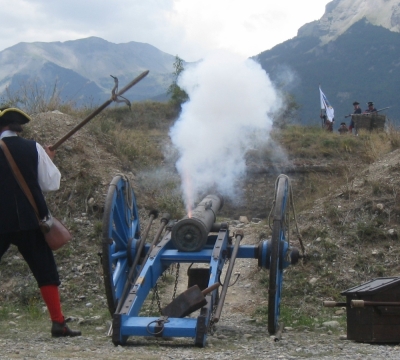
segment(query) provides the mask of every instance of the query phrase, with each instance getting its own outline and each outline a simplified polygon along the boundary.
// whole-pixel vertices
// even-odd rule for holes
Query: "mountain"
[[[320,103],[318,86],[319,84],[335,110],[336,126],[344,120],[343,116],[352,112],[352,102],[358,100],[364,110],[368,101],[373,101],[377,109],[390,106],[386,114],[395,121],[400,109],[397,103],[400,84],[398,80],[400,73],[400,0],[335,0],[326,5],[326,12],[320,20],[307,24],[300,28],[296,37],[259,54],[256,58],[275,82],[294,95],[296,100],[301,106],[300,122],[311,124],[319,124]],[[294,81],[288,82],[288,73]]]
[[[399,0],[334,0],[327,4],[325,13],[320,20],[309,23],[300,28],[298,34],[300,36],[313,35],[320,38],[322,43],[327,43],[335,39],[344,33],[355,23],[365,18],[371,25],[381,26],[391,31],[396,32],[400,32],[400,4]]]
[[[19,43],[0,52],[0,92],[4,91],[6,87],[13,92],[24,85],[34,82],[47,90],[45,94],[50,94],[56,85],[62,99],[73,101],[79,104],[96,103],[102,102],[110,97],[114,82],[110,75],[118,77],[120,88],[147,69],[151,71],[149,75],[129,91],[129,99],[136,101],[155,97],[160,98],[165,97],[166,90],[171,82],[171,76],[173,69],[174,56],[167,54],[148,44],[133,42],[121,44],[115,44],[96,37],[92,37],[84,39],[62,42],[49,42]]]

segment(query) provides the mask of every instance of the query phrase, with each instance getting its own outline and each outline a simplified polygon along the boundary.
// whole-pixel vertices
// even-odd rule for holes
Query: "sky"
[[[150,44],[171,55],[177,55],[186,61],[196,61],[217,50],[223,49],[248,57],[256,55],[296,36],[299,28],[306,23],[320,19],[324,13],[326,4],[331,0],[281,0],[277,1],[263,0],[106,0],[0,0],[1,12],[0,33],[0,51],[21,42],[47,42],[75,40],[95,36],[114,43],[124,43],[132,41]]]

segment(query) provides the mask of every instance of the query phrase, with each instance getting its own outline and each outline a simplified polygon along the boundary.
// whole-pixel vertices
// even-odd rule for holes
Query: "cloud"
[[[297,29],[305,23],[321,17],[327,0],[310,0],[306,6],[297,0],[283,0],[273,3],[254,0],[151,0],[142,1],[122,0],[117,1],[95,0],[71,0],[65,1],[43,0],[0,0],[2,13],[0,50],[20,42],[53,41],[64,41],[96,36],[115,43],[121,43],[133,41],[148,43],[169,54],[178,55],[187,61],[197,61],[216,49],[227,49],[249,57],[267,49],[296,35]]]
[[[93,36],[97,36],[110,41],[118,43],[133,41],[142,42],[148,42],[149,39],[158,38],[158,42],[168,38],[168,33],[175,38],[175,30],[166,31],[169,27],[168,13],[173,12],[173,0],[164,0],[140,2],[135,2],[128,0],[121,0],[117,2],[90,0],[81,1],[75,0],[62,1],[44,0],[15,0],[11,3],[1,0],[3,20],[0,26],[9,32],[10,37],[8,41],[3,38],[2,43],[11,46],[21,41],[29,42],[40,41],[66,41]]]

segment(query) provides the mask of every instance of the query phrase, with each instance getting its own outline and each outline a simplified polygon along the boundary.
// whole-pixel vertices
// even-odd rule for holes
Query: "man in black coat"
[[[353,103],[354,108],[353,115],[356,114],[361,114],[362,112],[361,108],[359,106],[359,102],[355,101]],[[349,132],[352,133],[352,129],[353,129],[355,125],[353,119],[351,119],[349,126]]]
[[[47,244],[39,227],[38,219],[25,194],[21,189],[16,180],[4,153],[0,149],[0,260],[11,244],[15,245],[27,263],[35,278],[40,289],[41,294],[48,309],[52,322],[51,334],[55,337],[81,335],[80,331],[71,330],[66,324],[61,308],[58,286],[60,285],[58,272],[52,251]],[[24,178],[34,198],[41,219],[48,215],[48,209],[42,191],[53,191],[59,188],[61,174],[51,160],[55,157],[55,151],[51,151],[48,147],[42,148],[36,141],[24,139],[18,135],[23,131],[22,125],[30,122],[30,117],[22,111],[16,108],[4,108],[0,109],[0,139],[5,143]]]
[[[373,102],[369,102],[367,103],[368,107],[364,112],[365,113],[372,113],[377,111],[377,110],[374,106]]]

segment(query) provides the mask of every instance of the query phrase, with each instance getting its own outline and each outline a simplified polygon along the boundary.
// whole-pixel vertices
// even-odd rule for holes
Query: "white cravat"
[[[54,164],[43,148],[40,144],[36,143],[36,147],[38,154],[38,182],[43,192],[54,191],[59,189],[60,185],[61,174],[58,169]],[[5,137],[18,136],[16,132],[8,130],[1,133],[0,138],[1,139]]]

